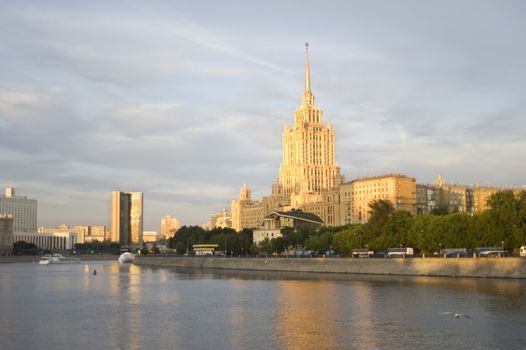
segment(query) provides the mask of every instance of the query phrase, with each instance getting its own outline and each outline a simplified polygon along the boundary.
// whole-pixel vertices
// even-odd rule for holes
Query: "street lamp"
[[[186,249],[187,247],[186,252],[188,256],[189,253],[189,241],[191,238],[192,237],[188,237],[186,241]]]
[[[439,243],[439,252],[438,253],[440,257],[442,255],[441,248],[441,243]]]
[[[501,249],[504,250],[504,241],[501,241]]]

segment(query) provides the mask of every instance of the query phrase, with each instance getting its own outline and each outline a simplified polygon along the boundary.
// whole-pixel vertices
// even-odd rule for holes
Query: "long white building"
[[[72,250],[77,242],[78,243],[77,237],[77,233],[71,232],[61,232],[49,233],[45,234],[32,232],[33,233],[25,233],[15,232],[13,236],[13,242],[23,241],[28,243],[32,243],[36,245],[39,249],[43,249],[56,251],[59,250]]]
[[[24,196],[15,196],[15,190],[11,187],[6,187],[4,195],[0,195],[0,214],[10,214],[13,219],[13,232],[37,232],[37,200],[29,199]]]

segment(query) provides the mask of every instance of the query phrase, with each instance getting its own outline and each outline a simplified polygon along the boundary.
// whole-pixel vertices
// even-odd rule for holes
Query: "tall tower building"
[[[279,185],[283,194],[292,199],[292,206],[300,205],[319,200],[319,193],[333,188],[341,182],[340,170],[335,161],[335,135],[331,124],[324,125],[322,119],[323,113],[321,109],[315,105],[315,99],[311,90],[310,69],[309,65],[308,44],[306,44],[305,71],[305,86],[301,101],[301,106],[294,111],[294,125],[290,126],[286,123],[283,135],[283,160],[279,172]]]
[[[127,193],[115,191],[112,194],[111,225],[111,241],[120,243],[121,245],[138,246],[142,246],[143,224],[143,192],[133,192]]]

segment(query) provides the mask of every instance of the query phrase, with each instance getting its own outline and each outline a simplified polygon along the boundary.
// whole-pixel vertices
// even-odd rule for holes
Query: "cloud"
[[[45,5],[22,1],[0,4],[0,179],[12,178],[23,194],[40,199],[39,223],[53,225],[69,220],[95,223],[108,219],[109,192],[115,189],[145,191],[145,219],[152,228],[158,227],[158,217],[167,213],[182,217],[184,224],[205,222],[210,213],[228,205],[243,182],[248,181],[256,197],[269,193],[281,161],[283,124],[293,122],[294,107],[298,106],[303,87],[304,40],[311,43],[311,73],[314,95],[324,111],[324,121],[333,123],[336,134],[336,157],[348,179],[399,170],[428,183],[438,171],[459,182],[522,184],[525,171],[522,161],[526,84],[525,48],[517,44],[526,28],[522,16],[523,3],[503,4],[477,3],[477,11],[472,11],[473,3],[455,3],[455,12],[441,2],[408,1],[402,7],[388,3],[332,2],[322,7],[307,2],[300,8],[289,2],[279,3],[280,11],[271,10],[272,4],[207,3],[208,11],[202,11],[202,4],[166,2],[76,3],[59,2]]]

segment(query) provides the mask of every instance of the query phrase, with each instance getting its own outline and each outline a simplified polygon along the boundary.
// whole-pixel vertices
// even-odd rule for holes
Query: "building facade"
[[[472,215],[489,209],[487,201],[491,195],[501,191],[507,190],[508,188],[492,186],[480,186],[476,185],[472,186],[448,183],[443,176],[439,174],[433,184],[417,184],[417,211],[419,214],[426,213],[434,213],[437,209],[451,213],[458,212],[463,212]]]
[[[29,199],[24,196],[16,196],[14,187],[6,187],[4,195],[0,195],[0,213],[13,215],[13,232],[36,232],[37,228],[37,200]]]
[[[76,225],[70,228],[68,225],[62,224],[55,228],[39,227],[37,232],[43,234],[64,233],[73,232],[77,234],[77,243],[83,243],[97,241],[102,242],[108,239],[107,234],[106,226],[100,225]]]
[[[335,161],[335,137],[332,125],[323,123],[323,111],[315,105],[315,98],[311,90],[309,58],[308,53],[308,44],[306,44],[305,73],[305,86],[300,105],[294,112],[294,125],[290,126],[286,123],[283,135],[283,160],[279,170],[279,191],[287,197],[291,197],[292,207],[298,207],[302,205],[320,201],[319,193],[333,189],[341,179],[340,170]]]
[[[73,232],[58,232],[56,233],[14,233],[14,242],[22,241],[35,244],[39,249],[57,251],[72,250],[77,242],[77,234]]]
[[[13,247],[13,218],[11,214],[0,214],[0,256],[11,255]]]
[[[370,216],[369,209],[369,204],[374,201],[379,200],[386,200],[391,202],[396,210],[406,210],[412,214],[416,214],[416,179],[400,174],[387,174],[387,175],[368,177],[364,177],[342,184],[339,189],[340,199],[340,225],[363,223],[367,222]]]
[[[271,240],[275,238],[282,237],[281,229],[285,228],[317,230],[324,224],[323,220],[319,217],[317,215],[299,210],[292,210],[294,211],[282,212],[271,212],[260,222],[258,229],[253,231],[253,240],[254,244],[258,244],[267,239]]]
[[[335,211],[334,196],[323,193],[333,191],[344,181],[335,160],[335,135],[331,124],[324,124],[322,111],[315,103],[315,99],[311,89],[310,70],[308,46],[306,43],[304,89],[300,106],[294,111],[294,122],[293,126],[285,125],[283,136],[283,156],[277,181],[272,187],[272,194],[259,201],[252,200],[250,190],[246,184],[241,188],[239,199],[233,200],[231,206],[232,226],[235,230],[239,231],[245,228],[257,228],[259,224],[270,211],[287,211],[293,208],[312,210],[321,215],[328,225],[337,225],[339,220],[339,212]]]
[[[129,192],[129,193],[114,191],[112,194],[111,221],[111,241],[119,243],[122,245],[140,247],[143,243],[143,192]]]
[[[170,216],[171,215],[166,215],[161,218],[160,223],[160,235],[165,238],[173,237],[176,233],[180,226],[180,222],[178,218]]]

